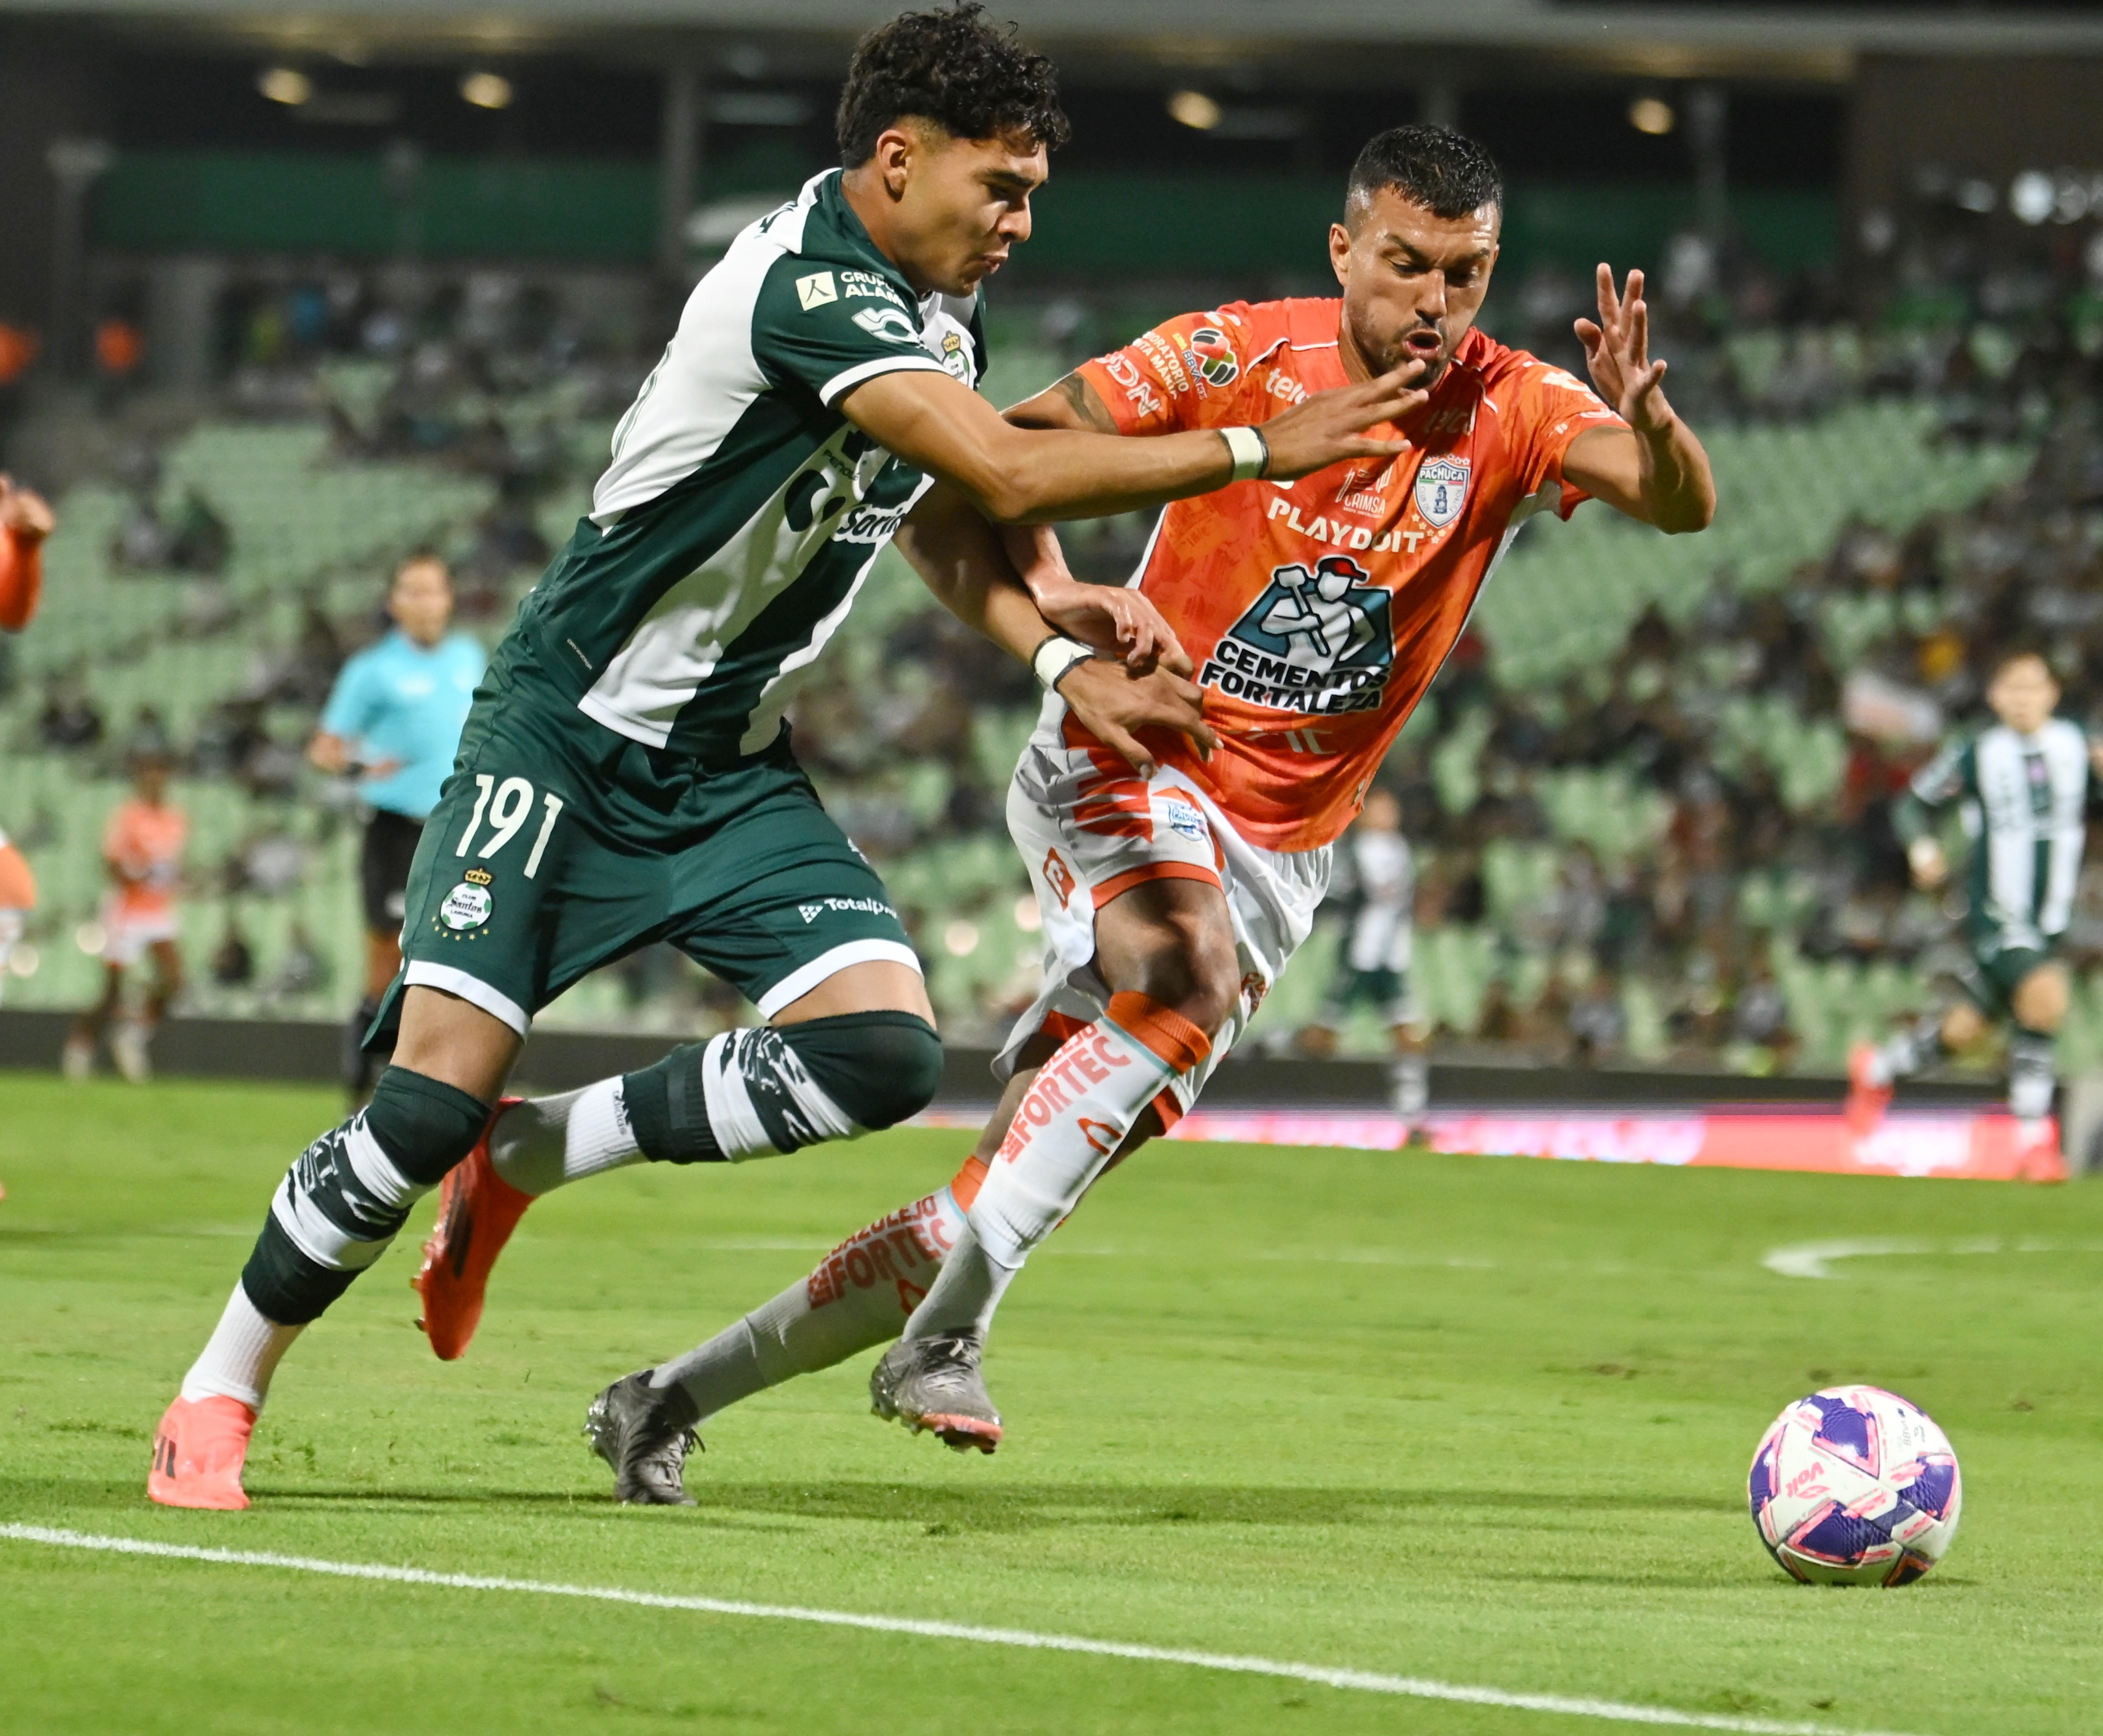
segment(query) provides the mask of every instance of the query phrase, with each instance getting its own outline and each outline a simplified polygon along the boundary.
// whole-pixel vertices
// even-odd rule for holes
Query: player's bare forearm
[[[1037,395],[1004,411],[1005,418],[1017,427],[1038,429],[1065,429],[1114,434],[1120,432],[1114,419],[1089,383],[1078,373],[1069,373]]]
[[[958,491],[938,483],[915,506],[896,532],[896,545],[939,602],[959,620],[1026,664],[1043,639],[1055,630],[1041,616],[1003,545],[1002,533]]]
[[[1629,515],[1670,534],[1701,531],[1712,523],[1717,502],[1714,479],[1707,454],[1691,428],[1668,410],[1662,425],[1642,430],[1605,427],[1594,428],[1578,436],[1567,451],[1563,468],[1565,479]]]
[[[1025,428],[1015,425],[959,383],[936,370],[912,370],[881,375],[856,387],[839,402],[843,413],[897,456],[951,483],[989,518],[1004,523],[1040,523],[1142,510],[1222,487],[1234,476],[1229,447],[1218,430],[1168,432],[1137,441],[1065,426]],[[1315,394],[1264,425],[1271,461],[1265,474],[1282,482],[1351,458],[1392,456],[1404,448],[1400,438],[1372,438],[1366,431],[1399,421],[1421,407],[1427,395],[1414,384],[1423,371],[1414,363],[1371,381]]]
[[[896,544],[938,600],[959,619],[1027,664],[1047,636],[1062,629],[1040,612],[1008,558],[999,533],[961,494],[939,483],[923,497],[900,527]],[[1150,776],[1156,759],[1136,735],[1140,731],[1164,728],[1187,736],[1201,754],[1208,756],[1216,741],[1203,719],[1203,692],[1165,665],[1136,670],[1126,662],[1100,657],[1080,660],[1059,678],[1059,689],[1084,728],[1141,772]],[[1166,665],[1165,652],[1149,662]]]
[[[1172,630],[1149,599],[1136,589],[1085,583],[1075,578],[1066,564],[1056,535],[1050,526],[1006,525],[997,527],[1007,556],[1044,618],[1055,627],[1097,650],[1121,657],[1136,674],[1145,674],[1158,664],[1186,676],[1194,666]]]
[[[1140,443],[1071,430],[1026,430],[1014,427],[983,399],[942,374],[915,370],[878,376],[849,393],[839,406],[849,418],[897,456],[951,484],[991,519],[1005,523],[1034,523],[1116,514],[1216,488],[1232,478],[1232,457],[1220,435],[1209,432],[1183,434]]]
[[[1669,534],[1699,532],[1712,523],[1717,502],[1713,474],[1705,450],[1687,424],[1674,414],[1664,429],[1643,432],[1637,436],[1641,461],[1640,493],[1649,523]]]

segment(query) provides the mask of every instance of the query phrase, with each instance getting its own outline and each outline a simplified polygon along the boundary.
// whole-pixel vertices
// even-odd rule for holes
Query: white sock
[[[2036,1119],[2050,1114],[2056,1088],[2054,1038],[2024,1030],[2014,1034],[2010,1046],[2008,1099],[2011,1112],[2020,1119]]]
[[[1005,1138],[967,1215],[968,1231],[944,1262],[942,1271],[905,1329],[907,1338],[963,1331],[985,1335],[1002,1294],[1034,1249],[1070,1213],[1149,1103],[1175,1079],[1203,1062],[1212,1048],[1205,1033],[1172,1009],[1142,995],[1128,991],[1114,996],[1105,1016],[1076,1033],[1046,1062],[1018,1106]]]
[[[279,1325],[257,1311],[238,1280],[215,1331],[181,1383],[180,1397],[192,1401],[215,1395],[231,1397],[259,1412],[263,1406],[275,1367],[305,1327]]]
[[[1881,1088],[1924,1071],[1941,1060],[1946,1050],[1941,1035],[1941,1016],[1932,1013],[1888,1039],[1875,1053],[1870,1071],[1871,1083]]]
[[[682,1385],[705,1418],[760,1390],[827,1367],[896,1338],[936,1278],[949,1249],[965,1232],[965,1217],[948,1186],[858,1231],[838,1245],[807,1275],[698,1348],[653,1370],[651,1386]]]
[[[645,1160],[631,1129],[622,1091],[622,1079],[618,1075],[565,1094],[529,1100],[505,1111],[491,1134],[491,1160],[500,1177],[523,1193],[536,1196],[576,1180]]]

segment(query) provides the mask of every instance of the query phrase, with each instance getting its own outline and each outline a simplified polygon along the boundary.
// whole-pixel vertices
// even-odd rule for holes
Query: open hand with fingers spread
[[[1208,761],[1217,742],[1214,733],[1203,720],[1204,690],[1163,667],[1137,676],[1123,663],[1101,657],[1077,661],[1056,683],[1056,690],[1069,706],[1077,721],[1101,742],[1124,758],[1142,777],[1150,777],[1157,768],[1158,759],[1139,737],[1140,731],[1165,728],[1187,737],[1202,758]]]
[[[1624,292],[1616,294],[1611,266],[1603,262],[1597,268],[1598,322],[1580,318],[1573,329],[1585,349],[1589,372],[1599,394],[1638,434],[1656,432],[1668,427],[1674,417],[1661,389],[1668,367],[1663,360],[1652,361],[1648,355],[1648,310],[1643,297],[1645,281],[1640,269],[1629,271]]]
[[[1406,421],[1424,406],[1430,394],[1423,382],[1429,363],[1415,357],[1387,373],[1362,383],[1314,394],[1298,404],[1259,425],[1269,452],[1269,462],[1262,474],[1267,480],[1291,481],[1345,460],[1396,455],[1408,443],[1400,438],[1375,438],[1369,430]]]

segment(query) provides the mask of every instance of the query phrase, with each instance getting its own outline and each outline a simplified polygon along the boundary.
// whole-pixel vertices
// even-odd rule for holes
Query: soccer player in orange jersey
[[[1155,764],[1137,771],[1082,728],[1057,691],[1060,671],[1090,652],[1054,637],[1036,659],[1050,692],[1010,791],[1007,816],[1045,915],[1046,983],[1001,1057],[1007,1091],[975,1154],[951,1186],[853,1236],[808,1277],[688,1356],[615,1383],[593,1404],[590,1428],[625,1500],[675,1501],[693,1423],[744,1395],[905,1331],[871,1378],[875,1409],[958,1446],[992,1450],[1002,1431],[978,1368],[995,1305],[1016,1271],[1105,1166],[1184,1114],[1305,937],[1328,879],[1329,846],[1356,813],[1381,757],[1456,641],[1483,584],[1524,517],[1597,497],[1668,532],[1701,530],[1714,514],[1714,484],[1703,448],[1664,398],[1665,363],[1649,358],[1640,274],[1620,292],[1600,266],[1598,321],[1580,321],[1592,385],[1474,329],[1496,258],[1502,197],[1498,171],[1482,149],[1450,129],[1409,126],[1376,137],[1360,156],[1328,247],[1342,297],[1226,305],[1170,321],[1008,413],[1024,427],[1091,429],[1138,437],[1256,424],[1310,394],[1416,361],[1425,398],[1400,424],[1405,451],[1284,482],[1253,479],[1166,509],[1133,581],[1194,657],[1216,746],[1162,734]],[[1064,576],[1052,539],[1029,533],[1017,567],[1047,584]]]
[[[36,612],[41,594],[41,550],[42,543],[55,527],[56,520],[47,504],[34,492],[16,486],[7,474],[0,473],[0,630],[19,632],[25,629]]]
[[[41,548],[56,522],[48,505],[33,492],[15,486],[8,476],[0,473],[0,630],[13,633],[24,630],[35,614],[41,593]],[[19,848],[0,830],[0,987],[12,946],[20,940],[26,915],[36,902],[35,880]]]
[[[95,1045],[108,1029],[113,1057],[125,1079],[141,1084],[151,1075],[149,1048],[151,1035],[182,985],[182,964],[176,937],[175,892],[188,830],[187,816],[167,797],[171,764],[160,753],[140,754],[134,763],[134,795],[113,810],[105,827],[102,855],[111,885],[102,910],[105,986],[102,999],[77,1022],[64,1046],[64,1066],[69,1078],[84,1079],[91,1070]],[[150,955],[155,976],[139,1013],[122,1017],[125,973]]]
[[[0,472],[0,630],[15,634],[26,629],[36,612],[41,595],[41,548],[56,523],[50,508],[36,492],[16,487],[7,475]],[[28,914],[37,901],[34,878],[20,849],[0,830],[0,993],[4,993],[5,975],[10,956],[24,931]]]

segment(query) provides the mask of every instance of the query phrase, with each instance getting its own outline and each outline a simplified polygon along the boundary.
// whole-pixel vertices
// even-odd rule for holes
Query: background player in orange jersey
[[[41,547],[55,527],[56,520],[47,504],[34,492],[16,486],[8,476],[0,473],[0,630],[19,632],[25,629],[36,612],[41,593]]]
[[[0,473],[0,630],[12,633],[24,630],[35,614],[41,594],[41,547],[56,523],[48,505],[33,492],[15,486],[8,476]],[[3,994],[7,966],[37,899],[34,878],[20,849],[0,830],[0,994]]]
[[[1478,145],[1446,128],[1409,126],[1376,137],[1360,155],[1329,247],[1342,298],[1234,305],[1174,319],[1007,413],[1016,424],[1143,435],[1255,424],[1313,394],[1415,363],[1418,389],[1398,425],[1405,450],[1289,481],[1254,479],[1166,509],[1134,581],[1194,657],[1216,741],[1158,733],[1151,763],[1136,768],[1087,732],[1058,694],[1059,675],[1089,652],[1053,636],[1035,660],[1048,696],[1011,788],[1007,816],[1045,917],[1046,983],[1001,1057],[1007,1091],[972,1157],[949,1187],[862,1231],[810,1276],[691,1355],[614,1384],[592,1406],[592,1431],[626,1500],[681,1500],[680,1465],[693,1422],[751,1391],[905,1330],[871,1378],[875,1409],[958,1446],[992,1450],[1002,1431],[978,1368],[994,1306],[1017,1269],[1111,1161],[1180,1118],[1306,935],[1329,876],[1330,844],[1357,812],[1381,757],[1456,642],[1481,585],[1525,515],[1596,496],[1667,532],[1705,527],[1715,503],[1707,456],[1662,394],[1665,363],[1650,359],[1640,274],[1621,293],[1600,266],[1598,320],[1578,323],[1595,388],[1474,329],[1496,256],[1503,192],[1496,166]],[[1069,582],[1049,533],[1015,532],[1009,547],[1033,585]]]
[[[186,815],[167,799],[171,766],[165,755],[148,752],[134,761],[134,795],[113,811],[104,832],[103,856],[111,888],[102,908],[105,988],[101,999],[77,1022],[64,1047],[64,1067],[69,1078],[85,1078],[91,1069],[96,1044],[108,1030],[112,1056],[123,1077],[139,1084],[150,1076],[150,1036],[181,986],[183,971],[176,937],[175,894],[187,831]],[[149,955],[153,961],[154,978],[140,1010],[127,1017],[122,1009],[126,971]]]
[[[35,492],[15,486],[8,476],[0,473],[0,631],[19,632],[25,629],[36,612],[41,593],[41,547],[56,522],[48,505]],[[8,956],[22,934],[26,916],[37,901],[33,876],[20,850],[0,830],[0,990],[3,990]]]

